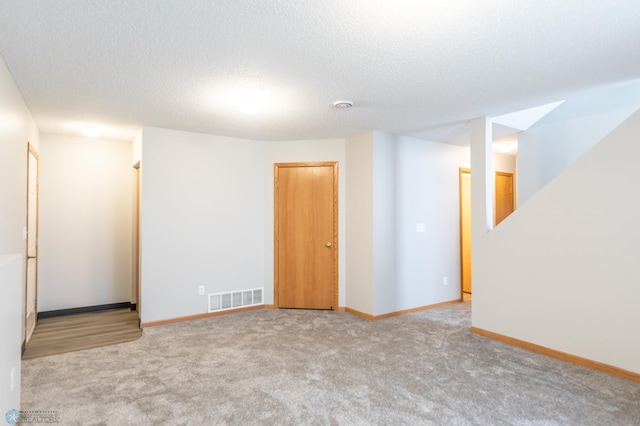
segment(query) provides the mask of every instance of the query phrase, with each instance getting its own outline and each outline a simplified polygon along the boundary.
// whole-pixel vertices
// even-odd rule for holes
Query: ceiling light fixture
[[[89,137],[97,137],[101,135],[101,129],[96,126],[92,126],[86,125],[88,126],[83,126],[82,130],[82,134]]]
[[[353,101],[347,100],[338,100],[332,103],[335,108],[341,109],[350,108],[353,106]]]
[[[252,115],[256,114],[262,110],[264,106],[264,101],[263,97],[254,92],[249,90],[246,90],[236,95],[235,99],[234,104],[237,110],[244,114]]]
[[[495,146],[496,150],[500,152],[505,154],[513,152],[516,148],[517,146],[517,142],[509,141],[507,142],[500,142],[495,144]]]

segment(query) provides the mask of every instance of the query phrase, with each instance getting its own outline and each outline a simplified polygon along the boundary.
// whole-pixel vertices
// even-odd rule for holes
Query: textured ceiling
[[[436,140],[453,141],[468,120],[481,115],[499,115],[564,99],[588,89],[640,78],[640,0],[482,0],[399,0],[387,1],[365,0],[135,0],[0,0],[0,52],[19,87],[42,133],[78,134],[81,123],[93,123],[105,128],[104,137],[130,140],[139,127],[145,125],[262,140],[290,140],[346,136],[373,129]],[[231,106],[229,96],[244,87],[263,92],[267,102],[265,109],[255,116],[242,115]],[[346,110],[332,109],[333,100],[352,99],[356,106]]]

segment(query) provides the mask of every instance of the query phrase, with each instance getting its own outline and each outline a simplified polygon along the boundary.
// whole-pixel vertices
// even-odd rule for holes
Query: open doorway
[[[494,221],[494,226],[496,226],[500,223],[514,211],[514,184],[513,173],[503,172],[495,172],[495,198]]]
[[[139,321],[141,317],[140,270],[140,225],[141,203],[141,177],[140,160],[134,166],[134,201],[133,205],[134,209],[133,228],[133,255],[132,264],[133,268],[132,310],[136,310]]]
[[[471,217],[471,170],[467,168],[459,168],[460,219],[460,248],[461,270],[461,300],[466,301],[471,300],[472,292],[472,260]],[[494,173],[495,187],[494,214],[494,224],[496,226],[512,213],[515,209],[514,184],[514,173],[498,171]]]
[[[471,187],[471,178],[470,169],[464,168],[459,168],[460,202],[460,236],[461,276],[461,297],[463,301],[470,300],[472,292],[471,273]]]
[[[38,241],[38,187],[39,157],[37,152],[32,145],[28,142],[27,163],[27,202],[26,251],[27,255],[26,264],[25,317],[25,329],[24,342],[25,348],[36,326],[38,312],[37,305],[37,301]]]

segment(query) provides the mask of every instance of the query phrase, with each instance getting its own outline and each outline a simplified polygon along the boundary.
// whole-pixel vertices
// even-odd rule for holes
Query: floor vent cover
[[[256,288],[258,289],[253,289],[222,293],[209,294],[208,299],[208,313],[213,312],[232,309],[235,309],[248,306],[263,304],[263,288]]]

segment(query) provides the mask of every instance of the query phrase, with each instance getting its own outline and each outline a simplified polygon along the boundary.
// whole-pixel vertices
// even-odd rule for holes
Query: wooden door
[[[495,172],[495,213],[494,222],[496,226],[514,211],[513,177],[513,173],[499,172]]]
[[[25,344],[28,342],[35,327],[37,320],[37,289],[38,251],[38,168],[39,157],[36,151],[32,145],[28,143],[27,176],[27,224],[26,235],[27,245],[26,250],[27,254],[26,267],[25,315],[25,333],[24,340]]]
[[[460,226],[461,254],[461,270],[462,292],[467,293],[472,293],[471,260],[471,179],[470,170],[461,168],[460,173]]]
[[[336,162],[325,162],[321,163],[283,163],[274,165],[275,186],[274,191],[274,247],[274,296],[275,306],[281,308],[336,309],[338,305],[338,179]]]

